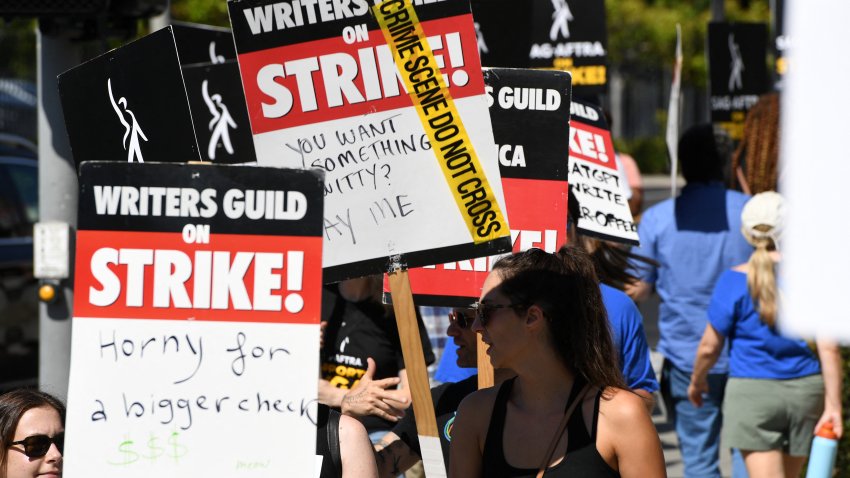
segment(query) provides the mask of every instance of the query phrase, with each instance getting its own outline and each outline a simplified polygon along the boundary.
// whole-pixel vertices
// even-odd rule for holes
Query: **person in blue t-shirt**
[[[657,350],[665,357],[661,380],[661,388],[668,415],[675,425],[686,477],[720,478],[719,459],[719,434],[723,418],[720,408],[728,372],[725,351],[709,374],[711,392],[701,408],[694,407],[688,400],[687,389],[693,366],[694,354],[706,324],[706,313],[712,288],[723,271],[748,259],[753,249],[740,235],[740,213],[749,196],[725,188],[723,170],[725,158],[718,147],[712,124],[691,127],[681,137],[678,148],[682,171],[687,183],[678,197],[666,200],[644,211],[639,227],[640,247],[632,249],[636,254],[656,261],[658,265],[653,267],[635,266],[640,282],[626,286],[626,292],[637,301],[647,298],[654,288],[661,299],[658,316],[660,338]]]
[[[703,405],[703,396],[711,391],[707,378],[710,369],[716,363],[727,339],[729,343],[729,377],[723,403],[723,440],[731,446],[741,450],[750,476],[799,476],[812,439],[813,431],[826,422],[831,422],[838,435],[842,434],[842,408],[840,394],[842,383],[840,355],[836,344],[818,341],[816,346],[821,362],[805,341],[783,336],[777,326],[778,289],[774,268],[781,258],[777,247],[782,229],[783,203],[781,196],[773,191],[755,195],[744,207],[741,218],[743,236],[756,247],[748,262],[724,272],[716,284],[708,310],[708,324],[700,342],[688,391],[689,400],[697,407]]]

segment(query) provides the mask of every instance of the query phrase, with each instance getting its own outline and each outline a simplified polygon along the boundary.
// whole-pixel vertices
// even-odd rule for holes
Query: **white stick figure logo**
[[[742,58],[739,45],[735,42],[734,34],[730,33],[728,37],[728,43],[731,59],[731,70],[728,82],[728,89],[730,92],[742,88],[742,73],[745,68]]]
[[[127,101],[125,97],[120,97],[116,103],[111,85],[111,77],[107,82],[108,91],[111,103],[121,123],[125,127],[125,132],[122,139],[123,148],[128,151],[127,162],[131,163],[136,160],[140,163],[144,162],[140,146],[139,137],[146,142],[148,139],[144,134],[137,122],[135,115],[128,107]],[[129,118],[130,123],[125,119],[124,112]],[[128,136],[129,138],[129,146],[128,143]]]
[[[566,0],[551,0],[554,8],[554,11],[552,15],[553,22],[549,34],[551,41],[556,41],[559,35],[565,39],[570,38],[569,23],[574,19],[569,6]]]
[[[223,104],[221,96],[217,94],[210,95],[208,89],[208,80],[204,80],[202,84],[202,91],[203,97],[213,117],[208,126],[209,129],[212,133],[208,147],[208,156],[211,160],[215,160],[217,147],[219,142],[223,145],[228,154],[232,155],[234,152],[229,133],[229,128],[237,128],[236,124],[229,112],[228,108]]]
[[[484,54],[489,53],[489,49],[486,44],[484,38],[483,33],[480,28],[480,24],[478,22],[474,22],[475,31],[477,40],[477,44],[479,52],[479,54]]]
[[[209,51],[211,62],[214,64],[218,64],[226,62],[224,56],[216,54],[216,45],[215,41],[211,41],[209,47]]]

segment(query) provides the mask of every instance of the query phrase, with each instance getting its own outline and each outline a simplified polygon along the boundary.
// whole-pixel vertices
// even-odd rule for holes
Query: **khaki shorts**
[[[822,376],[818,374],[801,378],[784,380],[731,378],[727,382],[723,407],[723,438],[728,446],[746,451],[780,450],[792,456],[807,456],[813,436],[813,430],[823,411],[824,403],[824,386]]]

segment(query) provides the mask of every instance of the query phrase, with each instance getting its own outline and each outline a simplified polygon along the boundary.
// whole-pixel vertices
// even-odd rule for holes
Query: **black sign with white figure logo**
[[[231,60],[236,60],[236,53],[232,35],[230,29],[200,24],[174,22],[172,26],[178,49],[181,65],[188,65],[202,63],[221,63]]]
[[[66,125],[75,162],[89,161],[170,162],[183,162],[201,160],[192,125],[192,118],[183,80],[172,30],[168,27],[107,53],[59,75],[58,82]]]
[[[532,0],[531,45],[529,51],[529,66],[533,68],[551,68],[572,72],[573,96],[591,95],[605,92],[607,82],[607,33],[604,0]]]
[[[768,78],[766,61],[767,49],[767,25],[759,23],[733,23],[711,22],[709,26],[708,35],[711,113],[712,121],[718,123],[732,123],[728,127],[733,138],[739,138],[746,112],[758,101],[758,97],[768,90]]]
[[[183,67],[186,90],[193,113],[195,131],[202,158],[207,161],[224,164],[255,162],[256,158],[245,99],[241,84],[238,63],[234,60],[219,64],[195,65]]]

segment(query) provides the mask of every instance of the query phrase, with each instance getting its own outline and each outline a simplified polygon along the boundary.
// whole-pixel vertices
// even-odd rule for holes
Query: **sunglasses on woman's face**
[[[473,307],[476,315],[480,322],[482,327],[486,327],[491,319],[494,312],[499,309],[520,309],[525,307],[525,305],[519,304],[497,304],[482,302],[476,302]]]
[[[55,444],[61,454],[63,452],[64,442],[64,432],[61,432],[52,437],[45,435],[33,435],[25,438],[25,439],[11,443],[11,445],[22,445],[24,448],[24,454],[30,458],[40,458],[46,455],[50,448],[51,444]]]
[[[472,324],[474,320],[474,315],[464,312],[456,310],[449,313],[449,320],[451,324],[456,324],[460,329],[465,329],[469,328]]]

